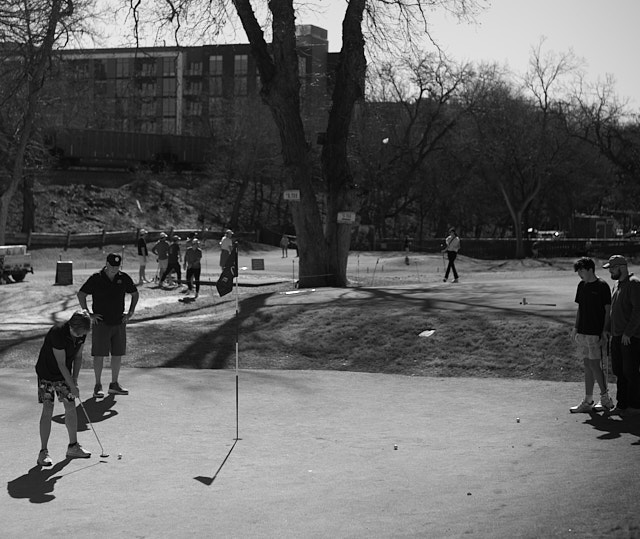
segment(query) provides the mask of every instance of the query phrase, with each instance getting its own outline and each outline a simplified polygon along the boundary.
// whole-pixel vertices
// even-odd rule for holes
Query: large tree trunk
[[[234,0],[234,4],[250,43],[260,73],[262,85],[261,95],[271,112],[279,132],[288,187],[300,191],[300,201],[292,203],[292,215],[296,231],[299,255],[300,287],[343,286],[347,285],[346,270],[350,241],[350,225],[338,225],[337,212],[352,209],[353,204],[350,198],[351,175],[347,160],[347,139],[354,104],[363,94],[364,69],[364,40],[360,29],[365,0],[352,0],[348,5],[343,26],[343,49],[336,79],[336,84],[322,159],[323,174],[328,186],[326,223],[324,227],[318,204],[317,195],[313,187],[312,158],[301,117],[299,90],[300,86],[296,47],[295,14],[292,0],[271,0],[268,5],[272,15],[273,42],[270,50],[267,45],[249,0]]]

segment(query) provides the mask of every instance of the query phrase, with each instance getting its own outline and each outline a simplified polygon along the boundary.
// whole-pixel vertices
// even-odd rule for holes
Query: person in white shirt
[[[454,279],[453,283],[458,283],[458,273],[455,266],[455,260],[460,247],[460,239],[454,228],[449,228],[449,234],[445,241],[446,246],[442,252],[447,254],[448,260],[448,264],[443,281],[447,282],[450,271],[452,271]]]

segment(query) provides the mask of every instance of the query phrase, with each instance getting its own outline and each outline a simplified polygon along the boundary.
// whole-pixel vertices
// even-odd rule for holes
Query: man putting
[[[121,366],[122,356],[126,354],[126,324],[134,314],[139,295],[136,285],[127,273],[120,271],[121,256],[115,253],[111,253],[107,257],[106,264],[101,271],[90,276],[88,280],[83,284],[77,295],[81,308],[88,311],[87,302],[87,296],[92,295],[92,347],[91,352],[93,357],[95,378],[94,397],[99,398],[104,397],[101,380],[101,376],[105,357],[111,356],[111,371],[112,379],[108,390],[109,394],[128,395],[128,390],[120,386],[118,379]],[[125,305],[125,296],[128,292],[131,296],[128,312],[124,313]]]
[[[66,453],[66,458],[89,458],[92,454],[84,450],[77,441],[77,415],[74,398],[79,397],[78,378],[82,363],[82,353],[85,340],[91,326],[89,313],[77,311],[65,324],[53,326],[46,335],[37,360],[36,369],[38,380],[38,402],[42,404],[42,411],[39,425],[41,444],[41,448],[37,460],[38,466],[49,466],[53,464],[48,452],[48,445],[54,408],[55,396],[63,403],[65,411],[64,417],[69,439],[69,443]]]
[[[572,339],[576,342],[579,357],[584,361],[585,399],[578,405],[570,408],[570,413],[587,413],[595,410],[611,410],[614,406],[608,392],[607,385],[602,368],[603,353],[606,353],[607,337],[604,328],[608,327],[611,302],[611,292],[607,283],[595,274],[595,263],[591,258],[583,257],[574,264],[574,268],[581,280],[578,285],[575,300],[578,305],[574,327],[572,331]],[[600,390],[600,402],[594,406],[593,391],[596,381]]]

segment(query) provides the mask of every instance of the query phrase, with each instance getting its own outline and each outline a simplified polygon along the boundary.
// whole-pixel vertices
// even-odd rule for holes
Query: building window
[[[246,76],[236,76],[234,79],[234,96],[245,96],[248,94],[247,83],[248,85],[248,80]]]
[[[209,95],[215,97],[222,97],[223,93],[223,81],[221,76],[216,76],[214,77],[210,77],[209,82]]]
[[[175,119],[173,118],[163,118],[162,123],[162,133],[173,134],[175,133]]]
[[[221,115],[223,111],[224,107],[224,100],[219,97],[210,97],[208,105],[209,112],[209,116],[215,117]]]
[[[136,74],[143,77],[156,77],[156,64],[153,59],[147,60],[138,59],[136,62]]]
[[[186,95],[200,95],[202,92],[202,81],[186,81],[184,93]]]
[[[131,62],[129,58],[116,58],[116,76],[119,78],[126,78],[130,77],[131,73]]]
[[[176,96],[176,78],[162,78],[162,96]]]
[[[163,117],[176,117],[176,98],[168,98],[164,97],[162,101],[163,112],[162,113]]]
[[[193,76],[198,76],[202,75],[202,66],[203,68],[202,62],[190,62],[187,69],[186,74],[186,75]]]
[[[209,72],[210,76],[222,76],[223,72],[223,59],[222,55],[213,55],[209,57]]]
[[[171,57],[167,58],[162,58],[162,74],[164,77],[171,76],[175,76],[175,58]]]

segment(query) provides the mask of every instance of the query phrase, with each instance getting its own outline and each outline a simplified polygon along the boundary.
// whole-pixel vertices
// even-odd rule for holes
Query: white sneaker
[[[37,460],[37,464],[44,467],[52,466],[53,463],[51,458],[50,457],[47,449],[42,449],[39,453]]]
[[[612,410],[615,406],[611,398],[607,393],[601,396],[600,401],[594,407],[595,411],[600,412]]]
[[[594,407],[594,405],[593,401],[589,403],[583,400],[579,405],[570,408],[570,413],[588,413],[593,411]]]
[[[91,453],[83,449],[77,441],[75,444],[68,446],[66,454],[67,458],[89,458],[91,455]]]

